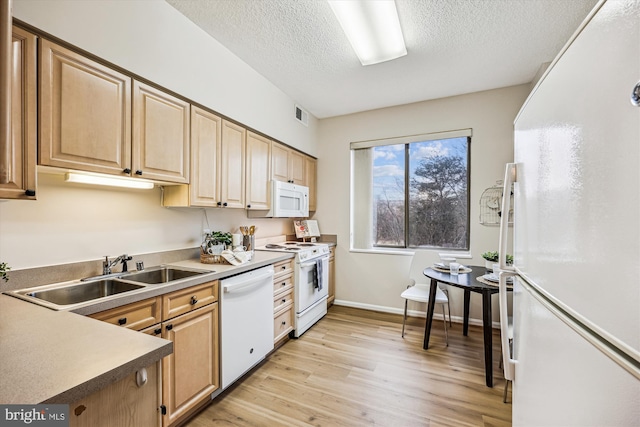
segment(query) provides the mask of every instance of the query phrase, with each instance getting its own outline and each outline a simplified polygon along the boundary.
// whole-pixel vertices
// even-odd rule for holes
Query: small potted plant
[[[485,260],[485,268],[488,270],[493,270],[493,264],[499,262],[499,254],[497,251],[493,252],[488,251],[490,252],[486,252],[481,255]],[[507,265],[511,265],[513,262],[513,256],[508,254],[506,256],[506,261]]]
[[[201,247],[202,250],[201,255],[201,262],[206,263],[220,263],[220,255],[226,248],[226,247],[231,245],[232,241],[231,233],[218,231],[206,232]]]
[[[9,279],[7,275],[7,274],[10,269],[10,268],[5,262],[1,262],[0,265],[0,279],[4,280],[6,283]]]

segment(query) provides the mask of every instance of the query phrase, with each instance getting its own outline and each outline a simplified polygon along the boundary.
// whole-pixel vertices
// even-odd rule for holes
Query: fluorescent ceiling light
[[[394,0],[329,0],[328,2],[332,9],[363,66],[370,65],[398,58],[407,54],[405,45]]]
[[[135,179],[119,177],[114,177],[99,175],[69,172],[65,174],[65,182],[109,186],[142,189],[152,189],[154,186],[153,182],[140,179]]]

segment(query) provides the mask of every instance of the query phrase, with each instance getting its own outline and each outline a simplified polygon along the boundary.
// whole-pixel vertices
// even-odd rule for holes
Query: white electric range
[[[287,241],[278,243],[272,243],[255,249],[260,250],[295,253],[294,268],[294,302],[295,314],[293,334],[296,338],[300,336],[324,316],[327,312],[328,284],[328,262],[330,254],[329,245],[321,243]]]

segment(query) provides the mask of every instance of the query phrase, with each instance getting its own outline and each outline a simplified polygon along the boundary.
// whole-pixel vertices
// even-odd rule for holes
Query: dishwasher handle
[[[246,280],[239,282],[230,284],[226,284],[222,283],[224,293],[229,293],[241,291],[245,291],[251,288],[261,285],[263,280],[273,277],[273,270],[270,270],[268,273],[253,277],[249,278]]]

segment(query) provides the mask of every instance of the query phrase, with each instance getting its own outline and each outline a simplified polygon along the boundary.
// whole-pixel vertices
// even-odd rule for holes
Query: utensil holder
[[[244,245],[246,251],[251,253],[252,254],[254,253],[255,245],[255,235],[244,235],[243,238],[243,247]]]

